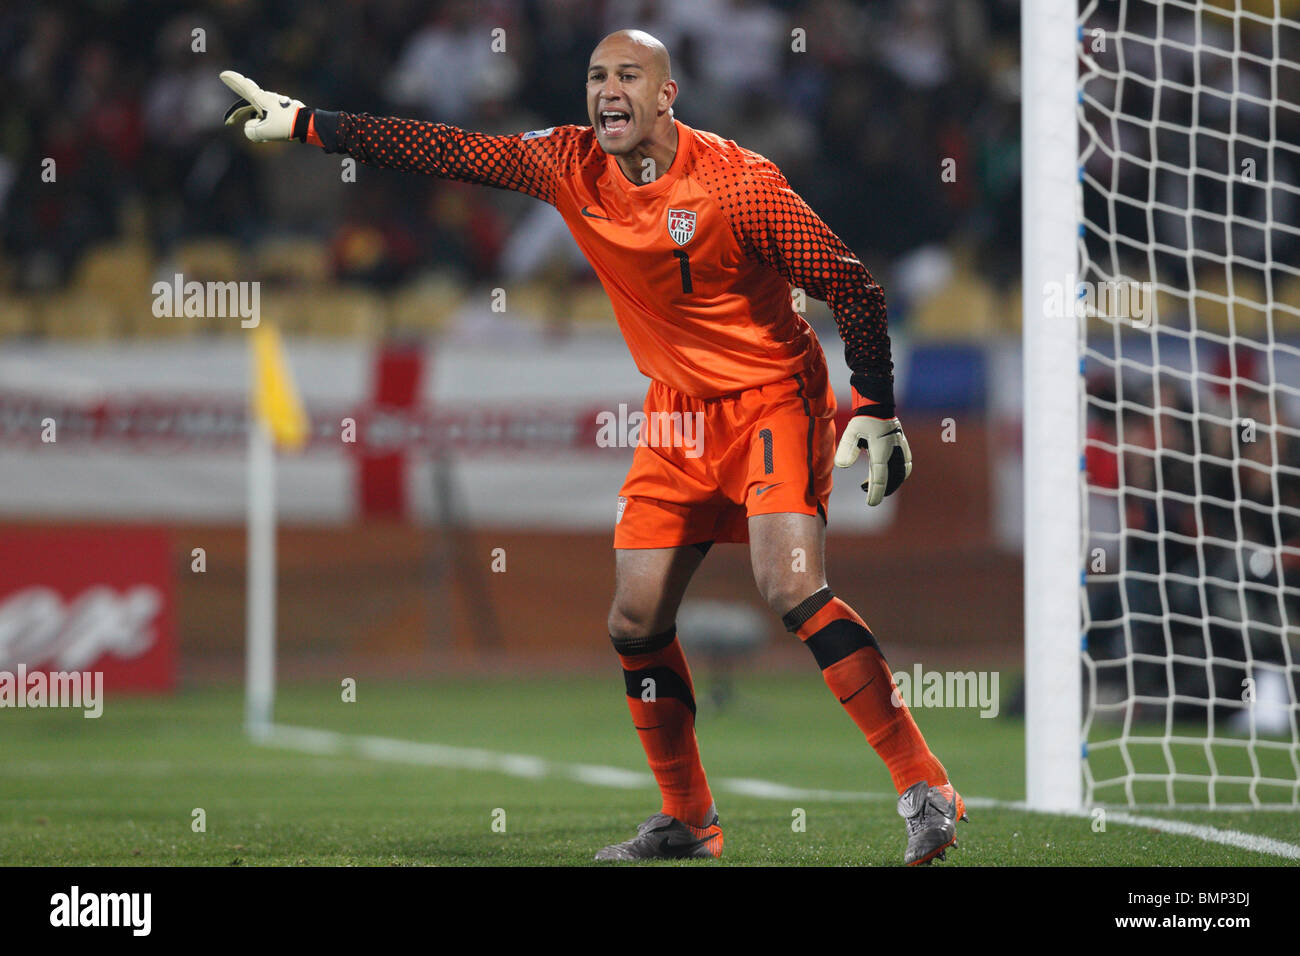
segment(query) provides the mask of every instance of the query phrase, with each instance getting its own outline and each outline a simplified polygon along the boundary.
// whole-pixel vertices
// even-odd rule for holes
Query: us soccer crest
[[[667,223],[669,233],[672,239],[679,245],[685,245],[695,234],[697,216],[695,212],[683,209],[669,209]]]

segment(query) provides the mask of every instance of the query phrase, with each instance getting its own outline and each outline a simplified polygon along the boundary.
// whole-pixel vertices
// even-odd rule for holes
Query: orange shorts
[[[717,398],[699,399],[684,395],[660,383],[651,383],[644,405],[645,418],[631,468],[618,496],[614,548],[668,548],[708,542],[748,542],[748,516],[775,513],[820,514],[824,521],[832,484],[836,402],[828,382],[825,358],[819,355],[810,368],[786,380]]]

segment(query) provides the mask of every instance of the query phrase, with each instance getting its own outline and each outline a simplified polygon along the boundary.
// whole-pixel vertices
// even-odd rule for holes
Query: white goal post
[[[1022,127],[1024,426],[1026,695],[1026,793],[1029,806],[1046,810],[1074,809],[1081,804],[1080,743],[1080,614],[1079,607],[1080,529],[1080,417],[1078,338],[1076,324],[1065,319],[1045,319],[1041,291],[1077,273],[1078,209],[1076,87],[1077,29],[1076,0],[1035,0],[1022,4]]]
[[[1300,2],[1282,0],[1035,0],[1022,4],[1026,731],[1027,801],[1036,810],[1106,805],[1300,810],[1300,94]]]

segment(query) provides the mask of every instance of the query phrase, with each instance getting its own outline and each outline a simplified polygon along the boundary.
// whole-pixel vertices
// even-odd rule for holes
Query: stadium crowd
[[[524,197],[383,171],[364,170],[369,189],[338,193],[338,162],[309,162],[291,150],[256,150],[219,124],[231,97],[216,75],[228,67],[320,108],[412,116],[493,132],[515,132],[564,123],[586,123],[583,81],[588,54],[604,32],[634,24],[659,36],[670,49],[681,90],[677,118],[731,138],[776,160],[793,184],[887,283],[894,270],[890,305],[897,321],[905,311],[910,260],[924,268],[955,243],[979,251],[979,266],[996,281],[1019,273],[1018,3],[1014,0],[893,0],[865,5],[847,0],[483,0],[226,0],[184,7],[160,0],[54,0],[7,6],[0,15],[0,188],[1,290],[39,294],[67,286],[88,249],[126,234],[148,242],[162,262],[177,244],[199,237],[227,237],[248,249],[271,233],[310,237],[326,247],[333,279],[379,289],[392,288],[435,266],[465,283],[540,266],[529,249],[511,248],[512,235],[536,243],[549,229]],[[955,159],[956,182],[941,182],[941,162]],[[41,177],[53,159],[54,181]]]

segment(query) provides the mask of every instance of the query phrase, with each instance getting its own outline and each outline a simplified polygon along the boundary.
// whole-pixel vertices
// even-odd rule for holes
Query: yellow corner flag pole
[[[276,565],[275,538],[276,523],[274,446],[293,449],[302,447],[308,436],[308,419],[300,402],[276,327],[262,322],[253,330],[250,346],[249,487],[247,526],[246,681],[246,731],[256,738],[265,739],[272,732],[275,678]]]

